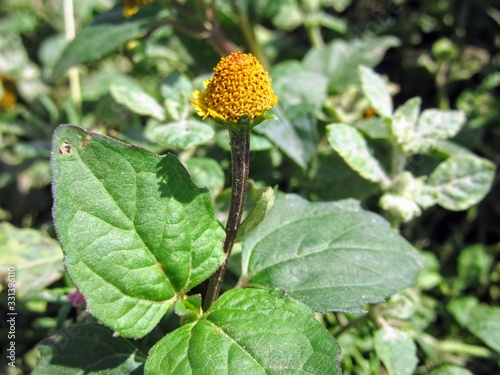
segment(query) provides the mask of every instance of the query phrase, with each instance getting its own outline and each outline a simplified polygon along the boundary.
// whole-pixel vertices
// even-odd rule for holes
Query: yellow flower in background
[[[140,7],[144,5],[150,4],[154,0],[122,0],[125,4],[123,11],[124,16],[128,18],[137,13]]]
[[[16,105],[17,101],[15,90],[15,83],[11,80],[5,77],[0,76],[0,84],[1,88],[0,93],[0,111],[9,111],[14,109]]]
[[[198,114],[205,119],[209,116],[222,122],[235,124],[244,117],[249,119],[252,127],[266,119],[267,112],[277,103],[277,97],[271,87],[271,80],[261,64],[253,55],[236,52],[220,60],[214,70],[214,77],[204,82],[205,92],[194,91],[191,102]]]

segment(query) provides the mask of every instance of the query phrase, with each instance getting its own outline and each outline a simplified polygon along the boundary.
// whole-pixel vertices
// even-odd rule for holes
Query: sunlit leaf
[[[315,320],[311,310],[303,304],[286,296],[283,292],[248,289],[233,289],[223,294],[206,313],[203,319],[184,325],[166,336],[151,349],[146,365],[146,374],[191,374],[195,375],[210,374],[255,374],[324,374],[333,375],[342,373],[338,364],[339,348],[331,335]]]
[[[315,311],[339,311],[362,312],[361,304],[379,302],[388,296],[401,289],[412,284],[422,267],[423,262],[419,253],[407,242],[390,228],[389,224],[379,216],[361,209],[355,201],[349,200],[336,203],[310,203],[295,195],[280,194],[276,198],[274,205],[260,225],[246,236],[243,243],[241,284],[265,288],[286,290],[291,296],[307,304]]]
[[[130,146],[106,137],[71,126],[63,125],[56,130],[53,141],[54,217],[59,239],[65,252],[65,262],[69,275],[86,299],[90,312],[121,335],[129,337],[141,337],[150,331],[178,298],[210,276],[223,261],[222,242],[224,231],[215,218],[208,190],[195,188],[182,164],[172,155],[159,156],[138,147]]]

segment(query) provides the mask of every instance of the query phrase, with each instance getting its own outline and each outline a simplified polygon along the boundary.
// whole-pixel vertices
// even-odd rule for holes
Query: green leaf
[[[144,355],[126,339],[118,337],[113,337],[113,331],[97,323],[90,324],[78,324],[58,331],[53,335],[41,341],[37,347],[41,355],[40,360],[31,375],[58,374],[62,375],[95,374],[139,374],[143,373]]]
[[[205,144],[211,140],[215,135],[213,127],[196,120],[186,120],[178,122],[163,124],[152,127],[148,132],[148,136],[151,140],[169,148],[174,149],[186,150],[191,147]]]
[[[419,198],[424,185],[425,177],[416,177],[411,173],[407,171],[404,171],[391,181],[391,185],[385,192],[379,200],[379,204],[382,209],[405,223],[421,215],[421,209],[416,202]]]
[[[433,154],[441,158],[445,159],[454,156],[462,155],[464,154],[473,155],[470,149],[464,146],[449,140],[441,140],[435,142],[433,149]]]
[[[49,70],[54,67],[57,62],[60,58],[64,49],[69,42],[64,33],[57,33],[59,34],[54,34],[44,39],[40,47],[38,55],[43,65],[45,71]]]
[[[266,136],[258,134],[256,131],[256,127],[251,131],[250,144],[250,151],[253,152],[269,150],[275,146],[271,142]],[[219,147],[227,151],[231,151],[229,135],[228,131],[225,129],[216,133],[216,141]]]
[[[365,66],[360,66],[359,69],[361,80],[362,89],[364,94],[368,99],[376,113],[383,117],[391,117],[393,110],[392,99],[388,87],[386,83],[380,75],[376,73],[371,69]]]
[[[131,86],[135,90],[142,90],[139,82],[127,75],[119,73],[112,73],[105,71],[98,71],[87,77],[83,83],[82,81],[82,99],[88,101],[97,101],[105,95],[108,94],[112,85],[122,86]]]
[[[201,295],[197,294],[198,295],[193,295],[186,298],[182,300],[178,300],[175,305],[175,311],[177,315],[182,316],[193,316],[197,318],[202,315]]]
[[[253,152],[270,150],[274,147],[272,143],[269,139],[264,136],[259,134],[254,131],[253,130],[251,135],[250,142],[250,151]],[[223,132],[228,135],[229,135],[228,132]],[[228,146],[229,144],[229,136],[228,138]],[[229,149],[230,151],[230,147],[229,145]]]
[[[390,122],[389,128],[392,136],[398,145],[403,145],[411,141],[420,111],[421,100],[418,96],[408,100],[395,111]]]
[[[500,353],[500,308],[498,307],[483,305],[479,305],[472,309],[470,317],[467,326],[472,333],[483,341],[491,348]]]
[[[283,292],[248,289],[233,289],[223,294],[207,312],[201,320],[187,324],[167,335],[152,348],[146,364],[145,374],[239,374],[243,371],[245,375],[263,374],[324,374],[333,375],[341,373],[338,363],[340,351],[332,336],[315,320],[311,310],[301,303],[286,296]]]
[[[351,126],[343,124],[331,124],[326,126],[328,140],[333,149],[338,153],[351,168],[357,172],[364,178],[372,182],[378,182],[388,185],[389,179],[377,160],[370,152],[365,139],[357,129]]]
[[[34,229],[19,229],[7,222],[0,223],[0,252],[2,255],[0,258],[0,278],[7,280],[10,272],[8,268],[13,267],[16,281],[16,289],[18,293],[23,293],[36,290],[41,290],[60,278],[63,272],[63,254],[58,242],[39,231]]]
[[[490,272],[494,259],[492,253],[491,255],[483,244],[475,244],[462,249],[458,258],[458,282],[463,285],[463,288],[480,284],[481,282],[486,280]]]
[[[312,49],[308,52],[303,60],[303,64],[310,72],[320,73],[329,78],[328,88],[330,93],[340,93],[345,90],[348,86],[359,82],[359,74],[356,68],[360,65],[364,65],[368,67],[374,67],[380,63],[387,50],[392,47],[400,46],[399,39],[392,36],[384,36],[384,37],[360,39],[348,42],[338,39],[325,47]]]
[[[124,81],[118,84],[112,84],[110,87],[110,92],[113,97],[118,103],[123,105],[135,113],[153,117],[161,121],[165,119],[165,112],[162,106],[151,96],[142,90],[139,86],[131,84],[127,81]]]
[[[253,209],[266,191],[267,191],[268,187],[258,187],[253,180],[249,180],[247,187],[247,193],[244,206],[243,217],[248,217]],[[216,216],[221,223],[225,224],[229,213],[231,197],[231,188],[227,188],[222,191],[216,198],[215,204]]]
[[[343,35],[347,30],[347,21],[340,17],[336,17],[323,11],[319,11],[316,13],[316,17],[320,25]]]
[[[166,108],[170,116],[176,121],[185,120],[191,107],[190,100],[193,90],[193,86],[190,80],[185,76],[178,73],[173,73],[167,77],[161,86],[161,92],[166,101]]]
[[[299,26],[303,22],[303,18],[302,11],[298,3],[293,1],[287,1],[279,3],[281,4],[272,15],[272,19],[273,23],[277,28],[288,30],[292,30]]]
[[[0,38],[0,58],[2,69],[2,75],[13,77],[21,77],[22,71],[30,65],[30,60],[22,39],[20,35],[9,32],[4,34]],[[5,22],[7,17],[2,17],[2,24]],[[26,81],[26,78],[22,79]]]
[[[314,113],[323,103],[326,98],[327,90],[327,78],[323,75],[308,71],[300,64],[285,62],[274,68],[272,72],[274,89],[279,98],[279,103],[272,112],[280,119],[266,121],[255,128],[255,132],[263,134],[292,160],[303,169],[306,169],[317,150],[317,121]]]
[[[387,222],[378,215],[362,210],[356,202],[351,200],[334,203],[310,203],[295,195],[284,195],[280,194],[263,222],[254,230],[247,235],[243,243],[241,285],[246,285],[285,290],[293,297],[305,303],[316,311],[337,311],[362,312],[361,305],[365,303],[375,303],[403,288],[412,284],[422,267],[423,261],[419,253],[407,242],[392,230]]]
[[[215,198],[222,190],[224,186],[225,176],[220,164],[215,159],[197,157],[193,157],[184,162],[185,166],[189,173],[195,185],[201,188],[206,187],[210,191],[212,198]]]
[[[102,58],[105,55],[116,50],[132,39],[136,38],[142,33],[141,28],[141,23],[137,22],[127,22],[119,24],[113,24],[95,25],[89,26],[81,30],[71,42],[67,45],[62,54],[53,71],[51,79],[53,79],[64,73],[70,67]]]
[[[361,200],[365,199],[371,195],[379,185],[363,178],[356,172],[332,149],[328,149],[318,153],[309,172],[307,184],[307,190],[314,201],[332,201],[350,198]]]
[[[473,296],[466,296],[464,297],[456,298],[450,301],[446,306],[448,311],[452,314],[455,319],[462,327],[466,327],[471,317],[472,311],[478,306],[479,302],[477,298]]]
[[[216,220],[208,190],[195,188],[182,164],[172,155],[159,156],[137,147],[127,145],[107,137],[85,131],[74,126],[62,125],[54,133],[52,156],[55,201],[54,218],[59,239],[65,252],[65,263],[71,279],[86,298],[90,312],[121,335],[129,337],[142,337],[152,329],[175,301],[211,275],[223,261],[222,242],[225,232]]]
[[[371,139],[390,140],[390,134],[389,130],[388,119],[379,117],[373,117],[359,120],[353,125],[359,130],[366,136]]]
[[[466,119],[464,113],[460,111],[445,111],[434,109],[430,109],[423,111],[418,121],[414,134],[404,146],[405,151],[415,153],[425,153],[434,148],[437,141],[451,138],[457,134],[464,124]]]
[[[316,72],[308,71],[304,65],[294,61],[287,61],[274,67],[271,73],[273,80],[273,88],[279,98],[279,104],[286,109],[292,106],[296,106],[300,104],[302,108],[307,107],[307,111],[313,111],[321,106],[326,98],[328,81],[327,77]]]
[[[432,371],[429,375],[474,375],[472,372],[465,368],[454,365],[445,365],[439,367]]]
[[[315,127],[316,121],[310,113],[295,113],[295,110],[286,111],[278,105],[273,110],[279,119],[279,121],[275,120],[266,121],[254,128],[254,131],[266,136],[270,140],[294,162],[303,169],[306,169],[309,163],[316,152],[316,132]]]
[[[486,343],[491,348],[500,353],[500,308],[495,306],[480,305],[478,299],[474,296],[467,296],[454,299],[448,303],[447,307],[448,311],[452,314],[461,327],[466,328],[477,337]]]
[[[418,202],[424,208],[437,204],[449,210],[464,210],[481,201],[491,188],[495,172],[495,165],[488,160],[469,154],[464,154],[451,157],[440,163],[430,176],[426,185],[424,185],[422,196]]]
[[[238,231],[236,241],[240,241],[246,234],[256,227],[263,221],[274,202],[275,197],[275,193],[272,188],[268,187],[264,192],[258,201],[257,201],[249,215],[245,218],[240,227]]]
[[[387,325],[375,332],[374,339],[374,344],[375,350],[378,356],[382,361],[387,370],[390,375],[411,375],[415,369],[418,361],[416,354],[416,345],[409,335],[404,332]]]

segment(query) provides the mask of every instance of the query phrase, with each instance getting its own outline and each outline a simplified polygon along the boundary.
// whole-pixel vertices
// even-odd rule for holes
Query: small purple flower
[[[73,293],[68,294],[67,299],[72,302],[73,307],[78,307],[86,302],[84,297],[76,287]]]

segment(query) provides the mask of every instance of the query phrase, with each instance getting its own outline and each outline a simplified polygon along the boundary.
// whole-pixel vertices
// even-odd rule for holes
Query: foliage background
[[[341,0],[218,1],[217,18],[224,36],[207,37],[199,1],[156,1],[128,20],[122,16],[122,4],[109,0],[74,1],[74,20],[77,37],[88,25],[127,25],[113,34],[108,30],[91,38],[87,47],[64,53],[67,38],[62,1],[4,0],[0,5],[0,220],[1,276],[9,263],[27,271],[32,277],[19,280],[17,342],[18,372],[29,372],[37,363],[36,343],[82,316],[65,297],[73,289],[62,269],[62,258],[52,227],[49,161],[51,134],[58,124],[71,123],[141,145],[157,153],[174,152],[188,167],[196,183],[209,186],[223,221],[229,182],[229,154],[223,130],[207,122],[180,142],[177,134],[166,133],[160,124],[195,118],[187,102],[192,87],[199,87],[219,58],[232,45],[255,54],[268,67],[275,82],[295,86],[303,97],[282,100],[298,100],[302,110],[311,104],[316,134],[300,133],[302,156],[282,149],[264,130],[255,135],[251,172],[256,194],[264,186],[278,186],[281,191],[297,193],[311,200],[334,200],[350,197],[361,199],[366,208],[379,212],[377,191],[369,183],[356,176],[325,144],[325,125],[335,120],[349,122],[373,116],[372,109],[360,93],[356,77],[341,91],[329,87],[324,98],[320,94],[325,83],[307,79],[295,66],[310,50],[337,41],[350,41],[359,37],[385,50],[374,54],[373,66],[390,81],[395,108],[413,96],[422,97],[422,108],[459,109],[467,114],[467,123],[453,141],[498,165],[500,161],[499,118],[500,10],[498,1],[357,1]],[[497,326],[489,338],[476,337],[459,313],[472,299],[493,309],[487,313],[498,315],[500,267],[498,176],[490,193],[478,204],[465,211],[453,212],[432,206],[419,217],[401,227],[401,233],[426,254],[427,266],[415,287],[381,308],[394,309],[395,315],[407,313],[417,336],[419,364],[415,373],[427,373],[443,364],[456,364],[476,374],[489,374],[498,369],[500,333]],[[373,353],[373,322],[368,318],[337,313],[318,317],[338,338],[343,351],[342,365],[346,373],[384,373],[380,360]],[[434,158],[416,155],[408,165],[416,175],[428,173],[438,163]],[[144,95],[153,101],[146,107],[135,106],[116,86]],[[162,335],[156,331],[138,344],[144,352]],[[69,82],[66,70],[77,65],[80,88]],[[7,330],[2,319],[1,339],[3,348]],[[342,79],[354,74],[354,67],[347,66]],[[384,147],[376,142],[371,146],[383,156]],[[167,318],[160,329],[170,331],[172,323]],[[0,371],[15,373],[3,366]],[[2,309],[7,298],[1,297]],[[290,76],[289,84],[282,77]],[[398,39],[379,39],[390,36]]]

